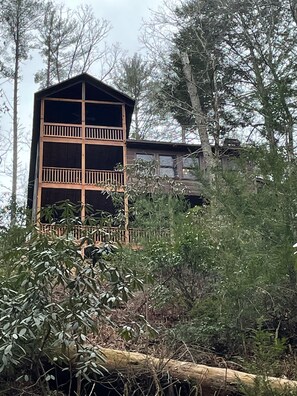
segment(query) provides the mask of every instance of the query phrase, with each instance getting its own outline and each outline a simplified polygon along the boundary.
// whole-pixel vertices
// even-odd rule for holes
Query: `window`
[[[191,157],[187,156],[188,157],[183,157],[183,178],[186,179],[192,180],[196,178],[195,171],[199,166],[199,159],[195,157]]]
[[[154,154],[138,153],[136,155],[136,159],[139,160],[149,162],[153,162],[154,160]]]
[[[148,177],[154,177],[156,174],[156,168],[155,155],[153,154],[141,153],[137,153],[136,156],[136,160],[138,163],[136,162],[136,168],[134,168],[134,171],[137,178],[140,179],[143,177],[147,178]]]
[[[166,176],[170,178],[172,178],[176,177],[176,165],[175,156],[161,155],[159,157],[159,172],[160,176]]]

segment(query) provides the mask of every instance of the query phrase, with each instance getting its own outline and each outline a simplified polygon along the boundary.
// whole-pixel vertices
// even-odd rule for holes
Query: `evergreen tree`
[[[294,158],[294,139],[296,118],[295,93],[296,71],[294,57],[296,50],[296,24],[294,3],[290,1],[273,1],[263,2],[256,0],[238,2],[234,0],[223,1],[215,0],[210,2],[189,0],[166,8],[163,13],[156,11],[146,25],[145,42],[155,59],[160,59],[160,79],[162,90],[158,97],[160,105],[165,103],[168,109],[181,124],[197,130],[207,158],[211,156],[206,142],[213,139],[216,147],[225,133],[242,135],[248,140],[266,139],[272,149],[285,146],[289,160]]]
[[[229,27],[224,38],[226,52],[230,60],[226,72],[233,75],[231,83],[235,89],[233,93],[234,105],[242,119],[248,127],[251,134],[256,131],[255,139],[259,136],[265,137],[269,143],[271,149],[280,146],[286,147],[288,158],[292,159],[294,155],[294,132],[296,120],[296,110],[295,101],[296,89],[295,85],[296,75],[294,56],[297,44],[297,32],[290,8],[290,1],[268,1],[262,2],[258,0],[244,1],[239,1],[228,0],[222,7],[222,12],[229,16]]]
[[[150,136],[150,134],[157,125],[158,120],[156,120],[157,111],[155,107],[153,98],[155,89],[155,84],[153,80],[153,75],[155,66],[150,62],[146,60],[136,53],[133,56],[122,59],[115,71],[113,77],[113,82],[118,89],[130,96],[135,100],[135,105],[132,119],[131,130],[131,135],[136,139],[142,139]]]

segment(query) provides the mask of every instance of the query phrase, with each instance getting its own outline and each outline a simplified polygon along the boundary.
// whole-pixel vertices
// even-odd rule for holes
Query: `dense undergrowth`
[[[1,395],[59,394],[63,390],[52,390],[58,376],[45,365],[44,357],[51,357],[49,361],[60,365],[72,380],[73,387],[67,394],[80,395],[96,394],[87,383],[102,374],[104,362],[97,350],[86,351],[84,346],[86,342],[114,348],[125,349],[220,367],[228,367],[265,376],[297,378],[296,331],[297,326],[296,285],[296,258],[293,247],[296,242],[297,185],[296,164],[287,163],[281,153],[271,154],[262,149],[248,154],[247,161],[242,155],[235,172],[218,173],[216,186],[205,189],[208,199],[206,205],[189,209],[179,194],[169,196],[159,191],[149,197],[144,193],[135,194],[132,203],[139,213],[141,202],[146,202],[145,211],[135,221],[138,225],[153,229],[154,225],[167,224],[170,230],[167,237],[141,242],[141,249],[135,250],[110,244],[97,248],[92,243],[92,235],[85,234],[78,246],[71,228],[78,223],[72,203],[66,203],[59,207],[65,234],[61,236],[40,234],[36,228],[21,221],[14,227],[2,227],[0,234],[0,314],[1,332],[0,345]],[[173,388],[158,377],[137,379],[117,377],[115,391],[122,395],[183,394],[199,394],[198,390],[185,385]],[[242,388],[243,395],[297,395],[293,390],[274,392],[265,381],[260,379],[253,389]],[[62,351],[72,346],[76,348],[78,362],[83,355],[79,368],[69,376],[72,368]],[[81,255],[83,245],[89,247],[88,255]],[[62,353],[52,355],[57,349]]]

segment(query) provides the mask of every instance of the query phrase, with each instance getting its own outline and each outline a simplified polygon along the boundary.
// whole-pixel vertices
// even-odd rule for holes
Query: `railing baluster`
[[[46,183],[57,183],[76,184],[81,183],[81,170],[77,168],[65,168],[47,167],[43,167],[42,174],[42,181]],[[102,185],[111,186],[115,185],[119,187],[123,186],[123,173],[120,171],[114,171],[88,170],[88,168],[85,172],[85,183],[91,185]]]
[[[89,232],[93,234],[93,240],[95,244],[107,242],[109,241],[116,242],[126,243],[125,236],[125,230],[115,227],[105,227],[101,228],[90,226],[75,226],[72,231],[74,239],[77,241],[84,235]],[[140,244],[143,239],[150,240],[154,238],[161,237],[169,237],[169,229],[155,230],[136,229],[130,228],[129,231],[129,237],[130,243],[135,244]],[[45,234],[50,233],[54,233],[58,237],[63,236],[66,230],[64,226],[49,224],[40,224],[40,232]]]
[[[89,139],[111,140],[116,140],[120,141],[123,140],[123,130],[122,128],[102,127],[87,126],[86,129],[86,138]]]
[[[119,171],[102,171],[90,170],[86,170],[86,184],[95,185],[101,185],[99,184],[108,185],[112,185],[123,186],[123,173]]]
[[[48,123],[44,123],[44,135],[46,136],[61,137],[65,137],[80,138],[81,136],[81,127],[76,125],[70,124],[71,125],[60,124]]]

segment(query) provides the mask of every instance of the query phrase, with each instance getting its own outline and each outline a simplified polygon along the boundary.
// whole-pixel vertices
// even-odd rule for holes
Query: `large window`
[[[166,176],[170,178],[175,178],[177,175],[176,162],[176,158],[175,156],[156,154],[157,155],[150,153],[137,153],[136,155],[136,159],[142,161],[155,165],[156,170],[156,174],[158,174],[161,176]]]
[[[152,162],[154,161],[154,154],[138,153],[136,155],[136,159],[141,161]]]
[[[183,178],[186,179],[192,180],[196,178],[195,172],[199,166],[199,159],[195,157],[191,157],[187,156],[185,158],[184,156],[182,160],[183,168]]]
[[[166,176],[172,178],[176,177],[176,163],[175,156],[164,155],[160,155],[159,158],[159,172],[160,176]]]
[[[156,174],[156,168],[155,155],[153,154],[141,153],[137,153],[136,156],[136,160],[139,161],[138,164],[137,168],[135,170],[137,174],[137,176],[140,180],[143,177],[154,177]]]

